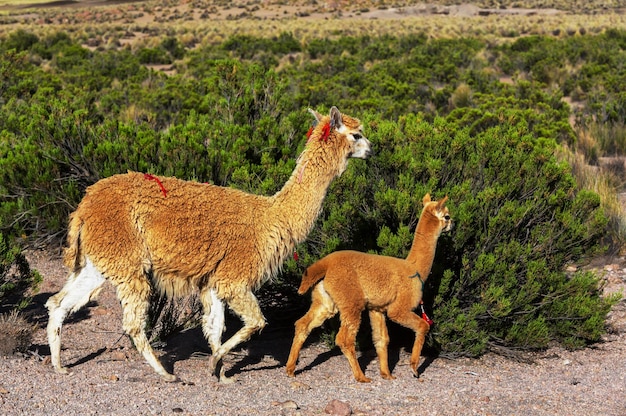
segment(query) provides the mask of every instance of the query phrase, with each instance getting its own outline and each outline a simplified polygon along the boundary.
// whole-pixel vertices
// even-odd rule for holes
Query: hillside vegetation
[[[271,36],[235,33],[219,41],[193,43],[183,34],[168,30],[129,45],[84,34],[102,27],[70,26],[72,30],[36,30],[28,26],[6,31],[0,43],[0,224],[5,235],[32,243],[60,244],[69,214],[80,200],[86,187],[101,178],[131,170],[214,183],[266,195],[276,192],[289,177],[312,121],[305,108],[312,107],[324,112],[332,105],[364,122],[366,136],[372,141],[377,156],[367,161],[353,161],[344,175],[331,186],[321,217],[307,242],[298,247],[299,261],[289,260],[275,286],[297,287],[303,267],[331,251],[348,248],[405,257],[426,191],[438,198],[447,195],[456,230],[441,238],[434,270],[426,288],[426,301],[436,323],[429,335],[429,346],[447,355],[479,355],[491,348],[536,349],[555,341],[573,349],[600,340],[608,311],[617,298],[602,298],[600,278],[589,272],[565,273],[566,265],[581,263],[609,248],[621,248],[623,227],[615,201],[624,168],[595,169],[591,176],[606,178],[604,189],[582,185],[583,168],[572,161],[599,163],[602,156],[624,154],[625,93],[626,31],[615,29],[521,36],[512,33],[496,42],[489,36],[433,37],[419,30],[383,35],[332,33],[308,38],[287,30]]]

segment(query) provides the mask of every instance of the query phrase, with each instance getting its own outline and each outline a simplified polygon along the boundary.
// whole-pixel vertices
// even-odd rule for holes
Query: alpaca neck
[[[414,235],[412,246],[406,260],[415,265],[417,273],[421,276],[421,280],[424,281],[428,278],[434,259],[439,233],[427,232],[422,220],[420,220]]]
[[[298,244],[306,238],[313,226],[321,210],[327,190],[333,179],[341,173],[335,165],[329,165],[326,161],[319,158],[311,160],[311,152],[305,150],[299,159],[297,165],[290,178],[281,189],[272,197],[274,202],[272,206],[273,213],[284,225],[294,243]]]

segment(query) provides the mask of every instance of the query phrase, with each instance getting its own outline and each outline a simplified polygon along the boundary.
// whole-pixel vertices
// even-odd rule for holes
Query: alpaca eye
[[[445,215],[444,218],[447,222],[448,221],[450,220],[450,215]]]
[[[362,135],[358,133],[354,133],[353,136],[353,137],[355,140],[359,140],[362,139]]]

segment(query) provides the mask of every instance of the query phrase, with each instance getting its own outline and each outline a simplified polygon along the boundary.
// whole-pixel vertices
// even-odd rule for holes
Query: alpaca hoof
[[[386,380],[393,380],[397,378],[391,374],[381,374],[382,378]]]
[[[224,367],[222,365],[219,376],[219,382],[223,384],[232,384],[236,382],[237,380],[237,378],[235,376],[229,377],[226,376]]]
[[[237,380],[236,376],[234,376],[228,377],[223,374],[219,376],[219,382],[222,384],[233,384],[237,382]]]
[[[295,377],[295,373],[294,370],[286,370],[286,373],[288,377],[292,377],[293,378]]]
[[[179,381],[178,377],[176,375],[168,373],[166,373],[161,375],[162,379],[166,382],[174,382]]]
[[[362,383],[370,383],[372,380],[369,378],[365,376],[361,377],[356,378],[356,381]]]
[[[54,369],[56,373],[66,375],[72,375],[73,373],[69,371],[70,370],[66,367],[55,367]]]

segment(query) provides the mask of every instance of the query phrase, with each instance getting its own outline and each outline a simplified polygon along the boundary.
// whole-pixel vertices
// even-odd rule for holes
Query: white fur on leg
[[[210,301],[209,311],[207,311],[205,306],[205,313],[202,319],[202,326],[204,334],[208,341],[213,353],[217,351],[221,346],[221,337],[225,329],[225,309],[224,304],[220,298],[217,295],[214,289],[209,289],[209,297]]]
[[[72,273],[65,285],[60,292],[53,296],[46,302],[46,306],[49,310],[49,319],[47,327],[48,342],[50,347],[51,357],[52,364],[56,371],[64,374],[68,373],[67,369],[61,366],[60,358],[61,338],[61,329],[64,321],[68,314],[78,310],[96,296],[105,279],[103,275],[98,271],[88,257],[85,266],[78,274]]]

